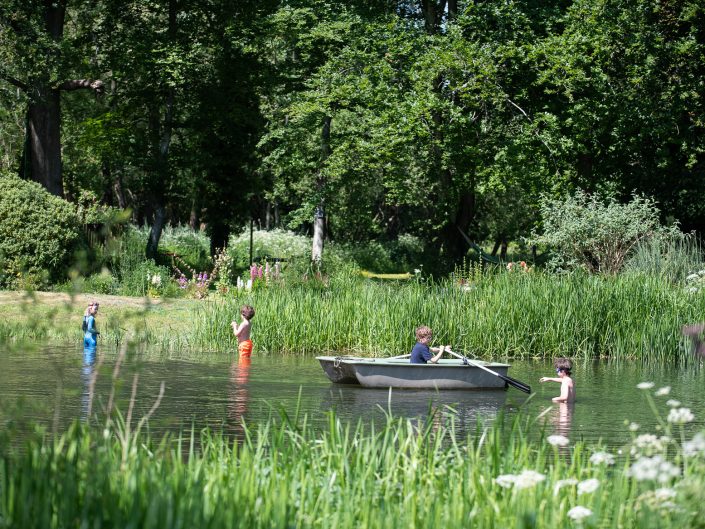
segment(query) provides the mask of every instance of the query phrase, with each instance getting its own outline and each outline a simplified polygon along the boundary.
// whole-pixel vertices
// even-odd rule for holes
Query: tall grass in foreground
[[[207,431],[195,443],[193,437],[155,440],[146,435],[132,435],[124,420],[121,428],[96,431],[77,424],[60,438],[32,442],[22,451],[3,450],[0,462],[0,528],[45,529],[76,527],[203,528],[415,528],[525,528],[617,527],[666,528],[702,527],[705,516],[705,434],[677,442],[687,410],[673,408],[660,436],[635,436],[628,455],[620,459],[598,447],[573,444],[563,436],[547,436],[530,442],[528,430],[539,427],[535,421],[518,418],[510,423],[499,420],[465,439],[457,437],[452,424],[439,415],[424,423],[391,419],[381,429],[352,427],[330,414],[328,428],[316,433],[303,418],[263,424],[255,431],[246,428],[243,442],[232,441]]]
[[[326,289],[296,288],[270,288],[232,298],[210,301],[198,308],[194,323],[194,342],[209,348],[235,347],[228,323],[237,316],[240,303],[251,303],[257,312],[252,326],[257,350],[297,354],[332,352],[383,355],[408,352],[414,343],[414,328],[422,323],[433,327],[436,344],[448,344],[481,356],[525,356],[548,357],[563,355],[586,358],[600,356],[661,361],[687,357],[680,331],[682,324],[705,319],[705,296],[686,293],[685,289],[664,280],[645,275],[601,277],[578,274],[561,275],[511,273],[485,276],[465,287],[446,281],[431,285],[417,282],[388,284],[350,280],[334,282]]]

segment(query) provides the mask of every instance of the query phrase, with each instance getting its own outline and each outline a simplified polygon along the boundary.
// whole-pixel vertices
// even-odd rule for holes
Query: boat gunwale
[[[437,368],[441,367],[470,368],[481,369],[471,364],[464,364],[461,360],[453,359],[442,359],[435,363],[428,363],[424,364],[418,363],[412,363],[406,358],[367,358],[339,356],[316,356],[316,360],[332,361],[354,365],[373,365],[396,366],[401,366],[417,368]],[[502,368],[503,367],[510,368],[511,364],[469,359],[483,367],[491,368],[494,367]]]

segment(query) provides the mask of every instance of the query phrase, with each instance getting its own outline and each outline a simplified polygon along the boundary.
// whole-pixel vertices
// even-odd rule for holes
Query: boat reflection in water
[[[350,385],[342,386],[333,385],[320,393],[321,410],[334,411],[339,418],[347,420],[354,420],[365,417],[365,421],[370,420],[379,425],[385,424],[388,416],[425,420],[433,420],[435,426],[448,425],[453,422],[457,432],[461,433],[475,428],[477,421],[489,422],[502,413],[511,413],[524,399],[520,397],[516,400],[517,395],[509,395],[506,391],[457,390],[449,391],[397,389],[373,389]]]

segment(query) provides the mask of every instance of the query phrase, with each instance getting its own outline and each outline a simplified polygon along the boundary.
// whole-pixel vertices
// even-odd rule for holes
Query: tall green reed
[[[259,351],[292,354],[311,354],[328,352],[377,355],[398,354],[412,349],[415,327],[421,324],[431,325],[437,343],[449,344],[477,355],[518,357],[525,356],[548,357],[559,355],[587,358],[598,356],[650,360],[686,359],[680,329],[683,324],[701,320],[705,314],[705,299],[652,276],[631,274],[614,277],[600,277],[581,274],[555,275],[536,273],[503,273],[483,276],[470,285],[458,285],[449,281],[427,284],[414,282],[389,284],[354,280],[332,284],[326,289],[272,287],[251,293],[238,293],[232,298],[208,301],[197,309],[193,334],[194,341],[210,348],[235,348],[229,325],[242,303],[252,304],[257,312],[253,325],[253,336]]]

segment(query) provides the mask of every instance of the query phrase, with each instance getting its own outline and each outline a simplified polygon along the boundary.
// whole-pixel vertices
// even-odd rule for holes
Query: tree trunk
[[[155,150],[157,174],[157,181],[151,183],[155,192],[155,220],[151,228],[146,251],[147,258],[155,259],[157,255],[158,245],[164,225],[164,221],[166,217],[166,191],[170,178],[169,156],[170,144],[172,138],[175,95],[175,87],[169,87],[167,93],[163,127],[159,126],[158,112],[154,113],[150,119],[154,135],[159,139]],[[168,30],[171,37],[175,39],[176,27],[176,0],[169,0],[169,19]],[[161,134],[159,133],[161,127]]]
[[[199,204],[198,206],[199,201],[198,197],[194,197],[192,201],[192,205],[189,218],[189,226],[192,230],[196,231],[198,229],[200,221],[200,209]]]
[[[211,223],[209,227],[211,243],[210,244],[210,252],[212,257],[216,256],[217,251],[226,248],[227,246],[230,234],[230,228],[226,224],[216,223],[218,224]]]
[[[449,19],[453,19],[457,16],[458,10],[458,4],[457,0],[448,0],[448,17]]]
[[[41,184],[51,193],[58,196],[63,196],[63,185],[61,168],[60,109],[60,95],[59,90],[50,88],[48,82],[44,83],[37,82],[32,90],[34,94],[29,104],[29,165],[31,172],[31,179]]]
[[[505,261],[507,257],[508,243],[506,239],[507,238],[502,238],[500,254],[500,260]]]
[[[320,197],[318,206],[316,208],[314,216],[313,228],[312,261],[320,265],[322,258],[323,247],[325,236],[325,207],[323,195],[325,187],[325,183],[322,175],[323,165],[330,154],[330,140],[331,116],[324,116],[321,138],[321,168],[319,171],[319,177],[317,181],[317,190]]]
[[[462,258],[468,252],[468,244],[463,234],[467,232],[471,224],[475,214],[475,194],[471,191],[467,191],[461,196],[454,215],[449,221],[443,229],[441,233],[441,238],[445,255],[452,260],[456,261]]]
[[[154,218],[147,243],[146,253],[146,257],[152,259],[156,260],[158,253],[158,248],[159,242],[166,219],[166,207],[162,204],[157,204],[155,211]]]
[[[321,264],[324,241],[325,231],[325,213],[324,206],[321,202],[316,208],[314,216],[313,230],[312,261],[317,264]]]
[[[435,34],[438,30],[441,24],[446,5],[447,0],[441,0],[438,2],[435,0],[421,0],[421,8],[424,18],[426,32],[430,34]]]

